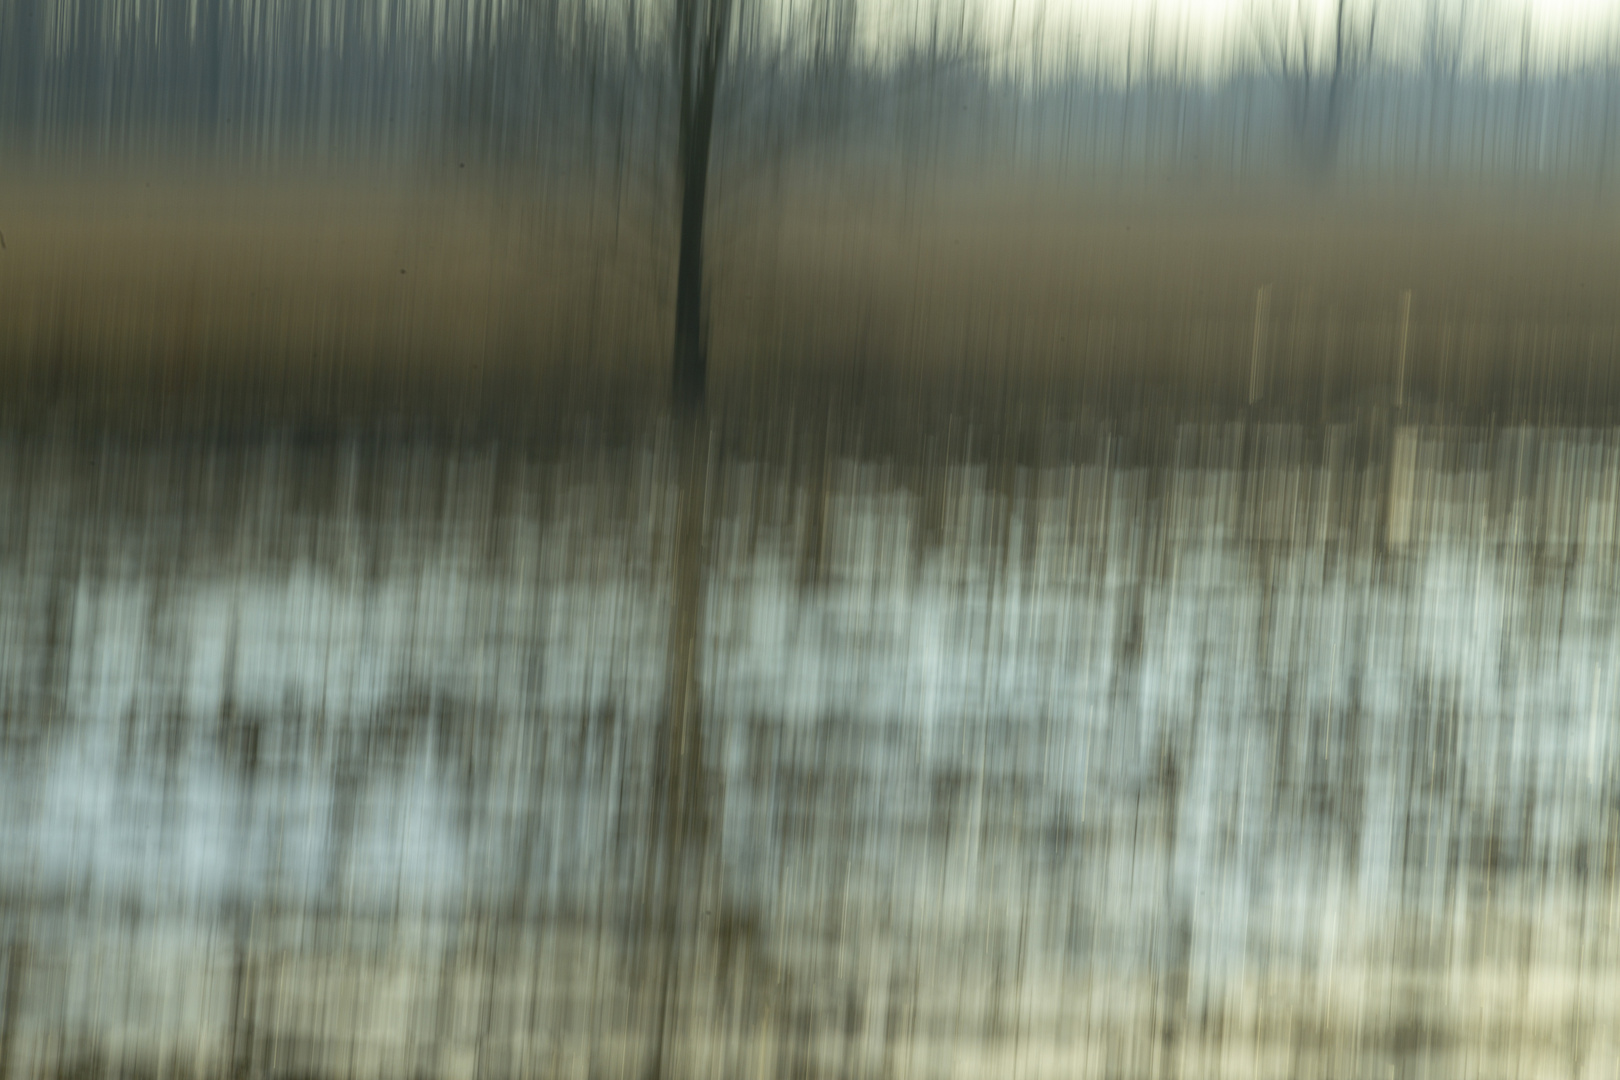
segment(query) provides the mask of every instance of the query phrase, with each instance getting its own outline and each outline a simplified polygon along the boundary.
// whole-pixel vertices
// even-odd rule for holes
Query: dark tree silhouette
[[[700,407],[706,397],[707,369],[704,281],[704,234],[716,101],[735,8],[735,0],[677,0],[674,38],[678,99],[679,243],[673,364],[673,393],[677,409]]]
[[[1291,7],[1286,0],[1268,9],[1256,9],[1252,24],[1261,62],[1280,84],[1288,98],[1291,125],[1308,167],[1325,176],[1336,164],[1348,98],[1370,63],[1376,31],[1377,7],[1371,4],[1359,11],[1350,0],[1332,0],[1329,12],[1331,27],[1321,28],[1313,8],[1303,0],[1295,0]]]
[[[661,1080],[665,1072],[671,1020],[680,983],[678,942],[689,860],[703,849],[706,802],[703,753],[701,688],[698,684],[704,586],[708,448],[704,232],[717,98],[737,0],[676,0],[673,36],[678,116],[677,150],[679,234],[672,390],[675,413],[675,459],[679,497],[673,567],[675,582],[669,638],[665,720],[659,764],[661,828],[655,824],[653,835],[659,837],[661,872],[659,907],[655,912],[662,948],[652,1052],[647,1071],[650,1080]]]

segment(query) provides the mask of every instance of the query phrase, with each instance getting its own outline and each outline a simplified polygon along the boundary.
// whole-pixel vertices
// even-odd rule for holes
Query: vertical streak
[[[1248,402],[1251,406],[1258,401],[1262,395],[1261,363],[1265,344],[1265,333],[1268,320],[1269,302],[1271,285],[1264,285],[1257,290],[1256,307],[1255,311],[1248,396]]]
[[[1395,402],[1397,408],[1404,407],[1404,388],[1412,294],[1410,290],[1402,292],[1401,303],[1401,325],[1399,341]]]

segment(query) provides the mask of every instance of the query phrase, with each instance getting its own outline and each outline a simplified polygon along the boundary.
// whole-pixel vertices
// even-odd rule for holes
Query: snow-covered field
[[[1614,1075],[1616,902],[1620,897],[1620,439],[1610,432],[1399,433],[1387,467],[1355,468],[1285,429],[1260,432],[1262,465],[1239,470],[1229,429],[1185,432],[1177,468],[943,469],[920,484],[884,464],[836,463],[823,489],[787,488],[766,468],[715,463],[700,679],[711,813],[690,981],[747,993],[690,992],[705,1037],[679,1051],[694,1074],[786,1068],[756,1033],[785,1030],[820,1066],[866,1075],[1144,1073],[1295,1075],[1308,1059],[1491,1076],[1474,1042],[1522,1046],[1561,1075]],[[25,1073],[97,1048],[107,1058],[222,1069],[233,1055],[326,1072],[635,1071],[644,1042],[648,950],[638,932],[657,852],[647,827],[667,641],[673,489],[657,448],[539,466],[476,453],[335,454],[314,467],[291,453],[135,455],[0,448],[0,947],[7,949],[0,1042]]]

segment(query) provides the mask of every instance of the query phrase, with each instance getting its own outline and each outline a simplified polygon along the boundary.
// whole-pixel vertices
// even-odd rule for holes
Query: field
[[[1613,400],[1620,223],[1591,209],[1512,199],[1164,189],[1107,201],[1025,180],[988,181],[954,190],[845,182],[809,190],[747,191],[719,202],[711,240],[713,401],[732,424],[836,399],[840,427],[861,427],[865,439],[916,441],[942,417],[1033,410],[1060,421],[1279,419],[1315,424],[1400,405],[1408,418],[1473,423],[1608,421]],[[274,181],[129,176],[116,180],[12,179],[0,223],[9,245],[0,256],[0,379],[13,425],[55,418],[96,429],[221,431],[395,425],[523,439],[582,414],[632,429],[663,407],[674,263],[667,215],[606,185],[536,185],[460,172],[409,186],[363,177]]]
[[[680,1075],[1352,1076],[1578,1074],[1613,1059],[1615,886],[1620,877],[1615,581],[1620,538],[1620,447],[1608,432],[1407,430],[1390,466],[1351,461],[1338,429],[1320,456],[1297,426],[1186,428],[1174,465],[1056,464],[1036,470],[941,464],[920,489],[897,467],[840,459],[807,484],[742,460],[716,461],[700,655],[710,820],[686,915],[674,1054]],[[658,959],[644,909],[659,866],[656,791],[678,500],[663,439],[534,459],[499,446],[145,447],[18,439],[0,453],[5,749],[0,778],[8,1063],[14,1075],[259,1071],[269,1075],[638,1075],[650,1044]]]
[[[955,190],[819,190],[724,200],[713,239],[713,390],[706,444],[672,421],[666,404],[669,243],[643,207],[459,173],[429,182],[13,179],[0,224],[0,1076],[643,1076],[664,1014],[669,1077],[1614,1077],[1620,880],[1620,443],[1615,434],[1620,226],[1510,198],[1447,205],[1373,196],[1161,190],[1106,203],[1022,182]],[[683,862],[668,845],[665,735],[683,639],[695,657],[694,824]]]

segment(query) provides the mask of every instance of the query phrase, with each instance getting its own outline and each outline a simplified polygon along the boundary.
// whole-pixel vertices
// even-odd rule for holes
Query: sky
[[[1187,35],[1210,58],[1217,56],[1234,36],[1248,41],[1256,8],[1267,11],[1301,2],[1325,15],[1334,0],[982,0],[987,22],[1004,25],[1009,16],[1026,26],[1043,17],[1047,28],[1079,24],[1086,38],[1120,48],[1155,15],[1161,39],[1185,25]],[[1452,9],[1466,3],[1473,23],[1489,29],[1511,55],[1511,66],[1517,67],[1527,10],[1530,16],[1532,52],[1544,61],[1571,52],[1579,56],[1600,48],[1620,34],[1620,0],[1438,0]],[[1378,0],[1380,37],[1385,47],[1410,48],[1430,0]],[[1367,7],[1375,0],[1350,0],[1357,9]]]
[[[1067,10],[1089,20],[1125,24],[1133,17],[1141,20],[1150,8],[1157,7],[1161,18],[1184,18],[1207,33],[1246,19],[1256,0],[1044,0],[1051,11]],[[1497,0],[1493,3],[1471,0],[1475,9],[1495,8],[1498,18],[1506,16],[1508,22],[1520,26],[1525,8],[1531,10],[1533,23],[1549,36],[1560,37],[1613,25],[1620,10],[1620,0]],[[1415,18],[1426,7],[1425,0],[1381,0],[1379,7],[1393,17]],[[1040,0],[995,0],[996,6],[1005,9],[1038,7]],[[1332,0],[1309,0],[1325,10]],[[1269,6],[1269,0],[1258,0],[1262,5]]]

